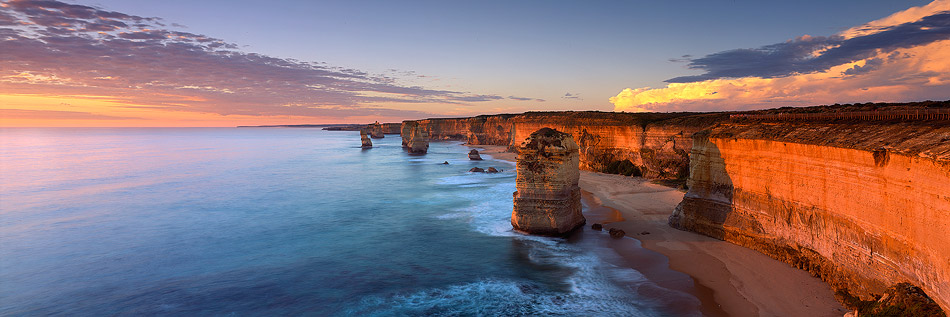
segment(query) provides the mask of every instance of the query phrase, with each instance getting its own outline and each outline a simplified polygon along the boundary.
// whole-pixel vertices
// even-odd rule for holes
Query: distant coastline
[[[360,128],[365,126],[365,124],[297,124],[295,125],[267,125],[245,126],[237,126],[237,128],[272,128],[276,127],[285,128],[322,128],[323,130],[338,131],[358,131]]]

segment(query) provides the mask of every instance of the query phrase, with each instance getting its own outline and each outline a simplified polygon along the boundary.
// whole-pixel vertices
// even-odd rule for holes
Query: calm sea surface
[[[524,236],[511,231],[510,220],[515,173],[513,164],[488,158],[480,163],[467,160],[467,148],[456,142],[433,142],[426,156],[410,156],[401,149],[399,135],[373,140],[375,148],[362,150],[358,133],[285,128],[170,128],[0,129],[0,315],[154,315],[611,315],[642,316],[662,314],[650,300],[638,297],[632,289],[647,282],[637,271],[612,265],[610,251],[593,239],[570,240]],[[499,174],[466,173],[473,166],[505,169]]]

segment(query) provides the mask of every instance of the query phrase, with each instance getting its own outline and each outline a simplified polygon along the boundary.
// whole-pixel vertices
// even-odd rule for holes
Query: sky
[[[950,1],[757,1],[735,0],[676,1],[323,1],[131,1],[127,0],[55,1],[6,1],[0,1],[0,126],[213,126],[388,122],[433,117],[452,117],[545,110],[654,111],[724,111],[856,102],[890,102],[950,99]]]

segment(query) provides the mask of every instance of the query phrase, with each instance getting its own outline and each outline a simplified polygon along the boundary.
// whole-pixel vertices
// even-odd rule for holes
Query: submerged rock
[[[598,231],[602,231],[602,224],[598,223],[594,223],[593,225],[592,223],[591,229]]]
[[[440,164],[444,165],[448,165],[450,163],[446,161],[444,161],[444,162]]]
[[[410,130],[410,135],[408,139],[407,148],[409,153],[420,154],[426,154],[429,146],[428,141],[428,136],[425,130],[420,126],[416,125]]]
[[[365,129],[361,129],[360,132],[361,139],[363,148],[368,148],[373,146],[372,143],[371,139],[369,138]]]
[[[520,147],[517,162],[516,192],[513,193],[514,208],[512,214],[511,223],[514,229],[531,234],[550,235],[564,235],[584,224],[586,220],[581,212],[579,180],[579,149],[571,135],[548,128],[543,128],[531,134]]]
[[[488,173],[498,173],[499,171],[493,167],[489,167],[486,171]]]
[[[370,130],[370,136],[373,138],[384,138],[384,135],[382,126],[378,121],[369,126]]]
[[[468,156],[470,160],[482,160],[482,159],[479,154],[479,153],[476,149],[472,149],[469,153]]]
[[[485,170],[481,168],[477,167],[473,167],[473,168],[468,171],[471,172],[485,172]]]
[[[625,235],[625,231],[620,229],[612,228],[610,228],[608,232],[611,238],[618,239],[623,238]]]

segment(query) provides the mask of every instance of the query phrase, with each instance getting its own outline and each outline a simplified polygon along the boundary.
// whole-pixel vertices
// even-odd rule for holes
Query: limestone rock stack
[[[468,156],[470,160],[482,160],[482,159],[476,149],[472,149],[469,153]]]
[[[400,134],[402,141],[402,145],[404,148],[407,147],[413,131],[419,125],[418,121],[403,121],[400,130]]]
[[[370,125],[370,136],[373,138],[384,138],[384,135],[382,126],[378,121],[373,124]]]
[[[547,128],[543,128],[531,134],[520,147],[517,162],[516,192],[513,193],[514,203],[511,222],[514,229],[531,234],[548,235],[564,235],[587,222],[581,211],[579,180],[579,148],[570,134]]]
[[[428,136],[425,130],[420,126],[416,125],[411,131],[408,141],[407,146],[409,153],[420,154],[426,154],[429,146],[428,141]]]
[[[371,139],[369,138],[367,133],[365,129],[361,129],[360,132],[361,139],[363,148],[368,148],[373,146],[372,143]]]

